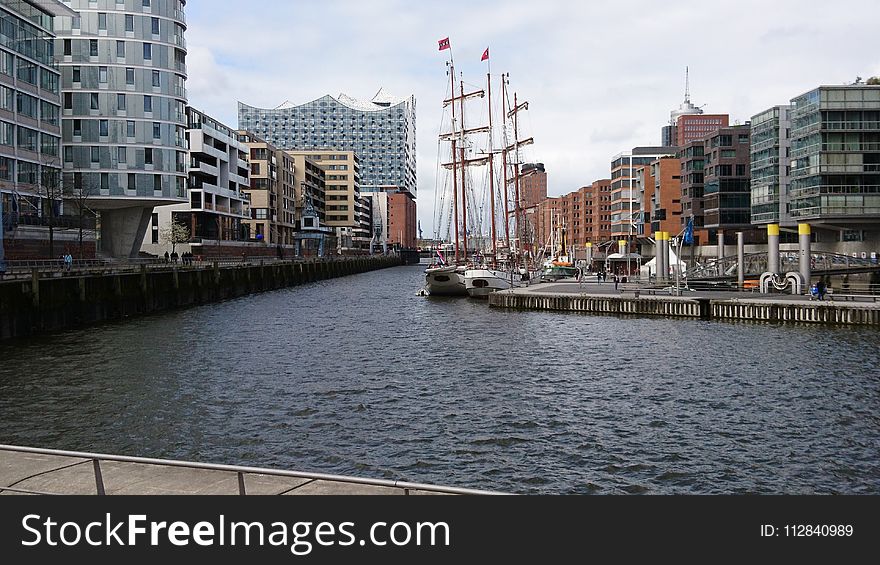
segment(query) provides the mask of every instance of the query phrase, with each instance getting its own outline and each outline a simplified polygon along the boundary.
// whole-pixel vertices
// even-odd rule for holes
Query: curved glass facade
[[[184,0],[69,0],[64,3],[81,14],[79,18],[59,17],[55,51],[61,72],[63,159],[64,170],[74,184],[82,183],[96,192],[95,209],[110,209],[126,206],[167,204],[184,201],[187,181],[186,114],[186,57]]]
[[[416,196],[415,97],[401,100],[375,99],[371,102],[363,102],[343,97],[336,99],[328,95],[303,105],[262,110],[239,102],[239,129],[250,131],[280,148],[287,150],[313,151],[318,150],[354,151],[361,160],[361,189],[368,192],[373,187],[394,185]]]

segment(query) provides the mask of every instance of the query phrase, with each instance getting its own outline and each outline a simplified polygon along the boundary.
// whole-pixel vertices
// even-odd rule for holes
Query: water
[[[404,267],[333,280],[184,311],[0,345],[0,443],[377,477],[523,493],[867,493],[880,494],[880,372],[877,368],[880,333],[875,329],[764,325],[490,310],[483,301],[417,297],[424,275],[419,267]]]

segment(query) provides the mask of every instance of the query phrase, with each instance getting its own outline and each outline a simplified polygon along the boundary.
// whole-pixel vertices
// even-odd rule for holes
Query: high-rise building
[[[676,236],[681,228],[680,222],[681,212],[681,167],[679,159],[670,156],[659,159],[650,164],[650,175],[653,180],[654,184],[651,196],[647,199],[649,216],[652,234],[658,231],[664,231]]]
[[[702,139],[721,128],[729,126],[729,115],[725,114],[701,114],[697,115],[684,115],[679,117],[677,121],[675,147],[681,147],[692,141],[698,140]]]
[[[54,61],[55,16],[73,17],[77,14],[56,0],[0,1],[0,127],[0,202],[2,206],[2,230],[0,234],[0,258],[21,259],[49,256],[48,225],[53,226],[53,240],[58,237],[54,229],[60,223],[62,178],[61,171],[60,76]],[[61,254],[59,244],[52,251],[53,259]]]
[[[644,229],[642,210],[640,198],[635,189],[636,169],[648,165],[662,156],[674,155],[677,149],[673,147],[636,147],[632,151],[619,154],[614,157],[611,163],[611,236],[617,239],[625,238],[634,239],[643,233]]]
[[[812,224],[815,242],[835,244],[838,250],[846,252],[857,250],[876,253],[880,237],[880,131],[880,87],[858,83],[852,85],[820,86],[791,100],[791,178],[789,194],[792,221]]]
[[[611,237],[611,179],[602,179],[592,183],[591,188],[593,208],[591,216],[592,220],[590,238],[589,242],[596,246],[609,241]]]
[[[533,207],[542,201],[547,198],[547,174],[543,163],[531,163],[529,164],[523,164],[521,168],[520,187],[521,206],[525,208]]]
[[[721,230],[733,230],[746,231],[746,241],[753,241],[751,226],[750,157],[750,124],[719,129],[707,137],[704,144],[705,171],[703,189],[703,226],[709,230],[710,240]]]
[[[326,225],[336,231],[338,249],[343,252],[355,250],[368,250],[371,237],[371,221],[370,214],[362,197],[360,187],[360,160],[354,151],[336,151],[327,149],[311,151],[296,151],[287,153],[305,155],[325,171],[326,190],[325,195]]]
[[[251,218],[243,222],[248,231],[251,241],[264,242],[273,246],[293,246],[296,215],[296,197],[293,159],[273,145],[248,132],[237,131],[239,139],[249,151],[250,173],[250,187],[246,192],[250,205]]]
[[[188,125],[186,136],[189,152],[188,171],[189,175],[187,203],[157,207],[153,209],[151,226],[143,241],[142,250],[152,254],[161,255],[172,247],[162,237],[173,234],[169,230],[172,222],[186,227],[190,238],[200,243],[185,242],[183,251],[205,256],[236,256],[242,251],[229,242],[242,242],[248,240],[248,232],[242,222],[250,218],[248,197],[245,191],[249,190],[249,173],[248,148],[240,142],[236,131],[195,108],[188,107]]]
[[[789,186],[791,122],[789,116],[792,107],[785,105],[773,107],[752,117],[751,122],[751,218],[752,224],[778,224],[786,226],[793,226],[789,211],[788,190]]]
[[[328,95],[302,105],[285,104],[274,109],[260,109],[239,102],[239,127],[252,132],[282,149],[311,151],[322,150],[353,151],[361,160],[361,190],[371,191],[383,186],[395,186],[416,196],[416,148],[415,97],[401,98],[391,97],[381,90],[371,101],[361,101],[342,94],[337,99]]]
[[[69,0],[68,4],[79,13],[79,17],[60,17],[55,53],[61,70],[64,172],[73,174],[74,182],[96,189],[90,205],[100,213],[100,253],[115,257],[136,256],[150,221],[153,207],[184,202],[188,172],[185,135],[187,125],[185,15],[185,0]]]

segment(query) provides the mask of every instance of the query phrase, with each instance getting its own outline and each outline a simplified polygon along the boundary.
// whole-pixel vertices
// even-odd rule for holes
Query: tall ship
[[[426,269],[426,292],[432,295],[466,295],[477,298],[535,280],[540,273],[533,251],[529,246],[520,193],[520,178],[521,148],[534,142],[532,138],[519,139],[519,113],[528,109],[528,102],[520,103],[515,92],[511,101],[509,94],[509,74],[501,74],[501,136],[495,135],[499,124],[494,118],[491,68],[486,75],[486,87],[467,90],[463,78],[456,83],[455,66],[448,40],[441,40],[440,49],[450,49],[450,58],[447,64],[450,94],[443,101],[451,116],[451,130],[441,133],[439,142],[448,144],[448,161],[442,163],[442,168],[451,174],[443,178],[452,185],[444,184],[439,202],[435,207],[435,237],[441,239],[443,229],[453,242],[454,257]],[[467,104],[486,99],[481,116],[487,116],[486,122],[469,124],[471,111]],[[473,168],[487,169],[482,188],[475,188]],[[483,221],[488,212],[488,237],[484,236]],[[482,56],[488,65],[489,55],[488,48]],[[502,219],[503,235],[498,228],[499,215]],[[499,191],[499,177],[503,180]],[[501,174],[496,173],[500,164]],[[500,139],[501,147],[495,142]]]

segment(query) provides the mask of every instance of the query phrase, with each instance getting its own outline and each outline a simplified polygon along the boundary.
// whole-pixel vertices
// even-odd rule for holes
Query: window
[[[15,141],[14,139],[15,129],[14,125],[6,122],[0,121],[0,145],[8,146],[10,147],[14,146]]]
[[[100,189],[103,190],[109,190],[109,174],[107,173],[101,173],[100,176]]]
[[[127,100],[125,94],[117,94],[117,109],[120,111],[127,111]]]
[[[19,79],[33,85],[37,85],[37,66],[34,64],[29,62],[22,58],[18,58],[18,70],[17,75]]]
[[[143,46],[143,57],[145,61],[152,60],[152,44],[150,43],[144,43]]]
[[[152,96],[146,95],[144,97],[144,112],[147,113],[152,113],[153,111]]]
[[[135,72],[134,68],[126,68],[126,84],[129,85],[134,85],[135,83]]]
[[[90,109],[93,110],[99,110],[99,97],[98,93],[90,93]]]
[[[135,126],[135,122],[130,120],[126,122],[126,129],[127,137],[132,138],[134,138],[136,133]]]
[[[72,79],[74,83],[80,83],[81,81],[81,67],[77,66],[73,66],[75,67],[72,67]]]
[[[77,119],[73,120],[73,135],[76,137],[81,137],[82,133],[82,122],[80,119]]]
[[[99,83],[106,84],[108,80],[108,68],[104,66],[100,66],[99,69]]]
[[[133,32],[134,30],[134,19],[133,15],[125,15],[125,31],[128,32]]]
[[[91,163],[95,163],[96,164],[100,162],[100,148],[97,146],[90,146],[90,159]]]
[[[97,57],[98,55],[98,40],[94,39],[90,39],[92,40],[89,40],[89,51],[90,57]]]
[[[127,148],[124,146],[119,146],[117,149],[117,164],[127,164]]]
[[[117,41],[116,46],[117,58],[125,58],[126,54],[125,41]]]
[[[55,126],[59,125],[59,107],[45,100],[41,100],[40,105],[40,111],[41,121],[47,124]]]
[[[71,56],[72,54],[72,41],[69,39],[64,39],[63,42],[63,54],[66,56]]]
[[[154,122],[153,125],[153,139],[160,139],[161,137],[161,126],[159,122]]]
[[[142,0],[142,7],[145,8],[150,8],[151,6],[151,1],[149,0]]]
[[[99,135],[102,137],[107,137],[109,134],[109,120],[105,120],[101,119],[103,120],[99,120]]]
[[[160,34],[159,23],[159,18],[153,17],[151,19],[152,35],[158,36]]]
[[[16,100],[17,112],[21,115],[37,120],[39,107],[39,99],[20,92],[16,93]]]
[[[105,13],[99,13],[98,16],[98,27],[99,31],[107,31],[107,14]]]
[[[736,167],[736,176],[746,176],[747,174],[746,169],[746,165],[744,164],[737,164]]]
[[[153,149],[151,148],[146,148],[145,151],[145,165],[152,165],[153,163]]]
[[[161,175],[155,175],[153,176],[154,184],[154,188],[153,186],[154,191],[159,192],[163,191],[162,190],[162,180]]]
[[[153,87],[159,88],[160,86],[160,72],[155,70],[153,71],[152,72],[152,83]]]
[[[130,190],[136,190],[136,175],[133,173],[129,173],[127,176],[127,188]]]

